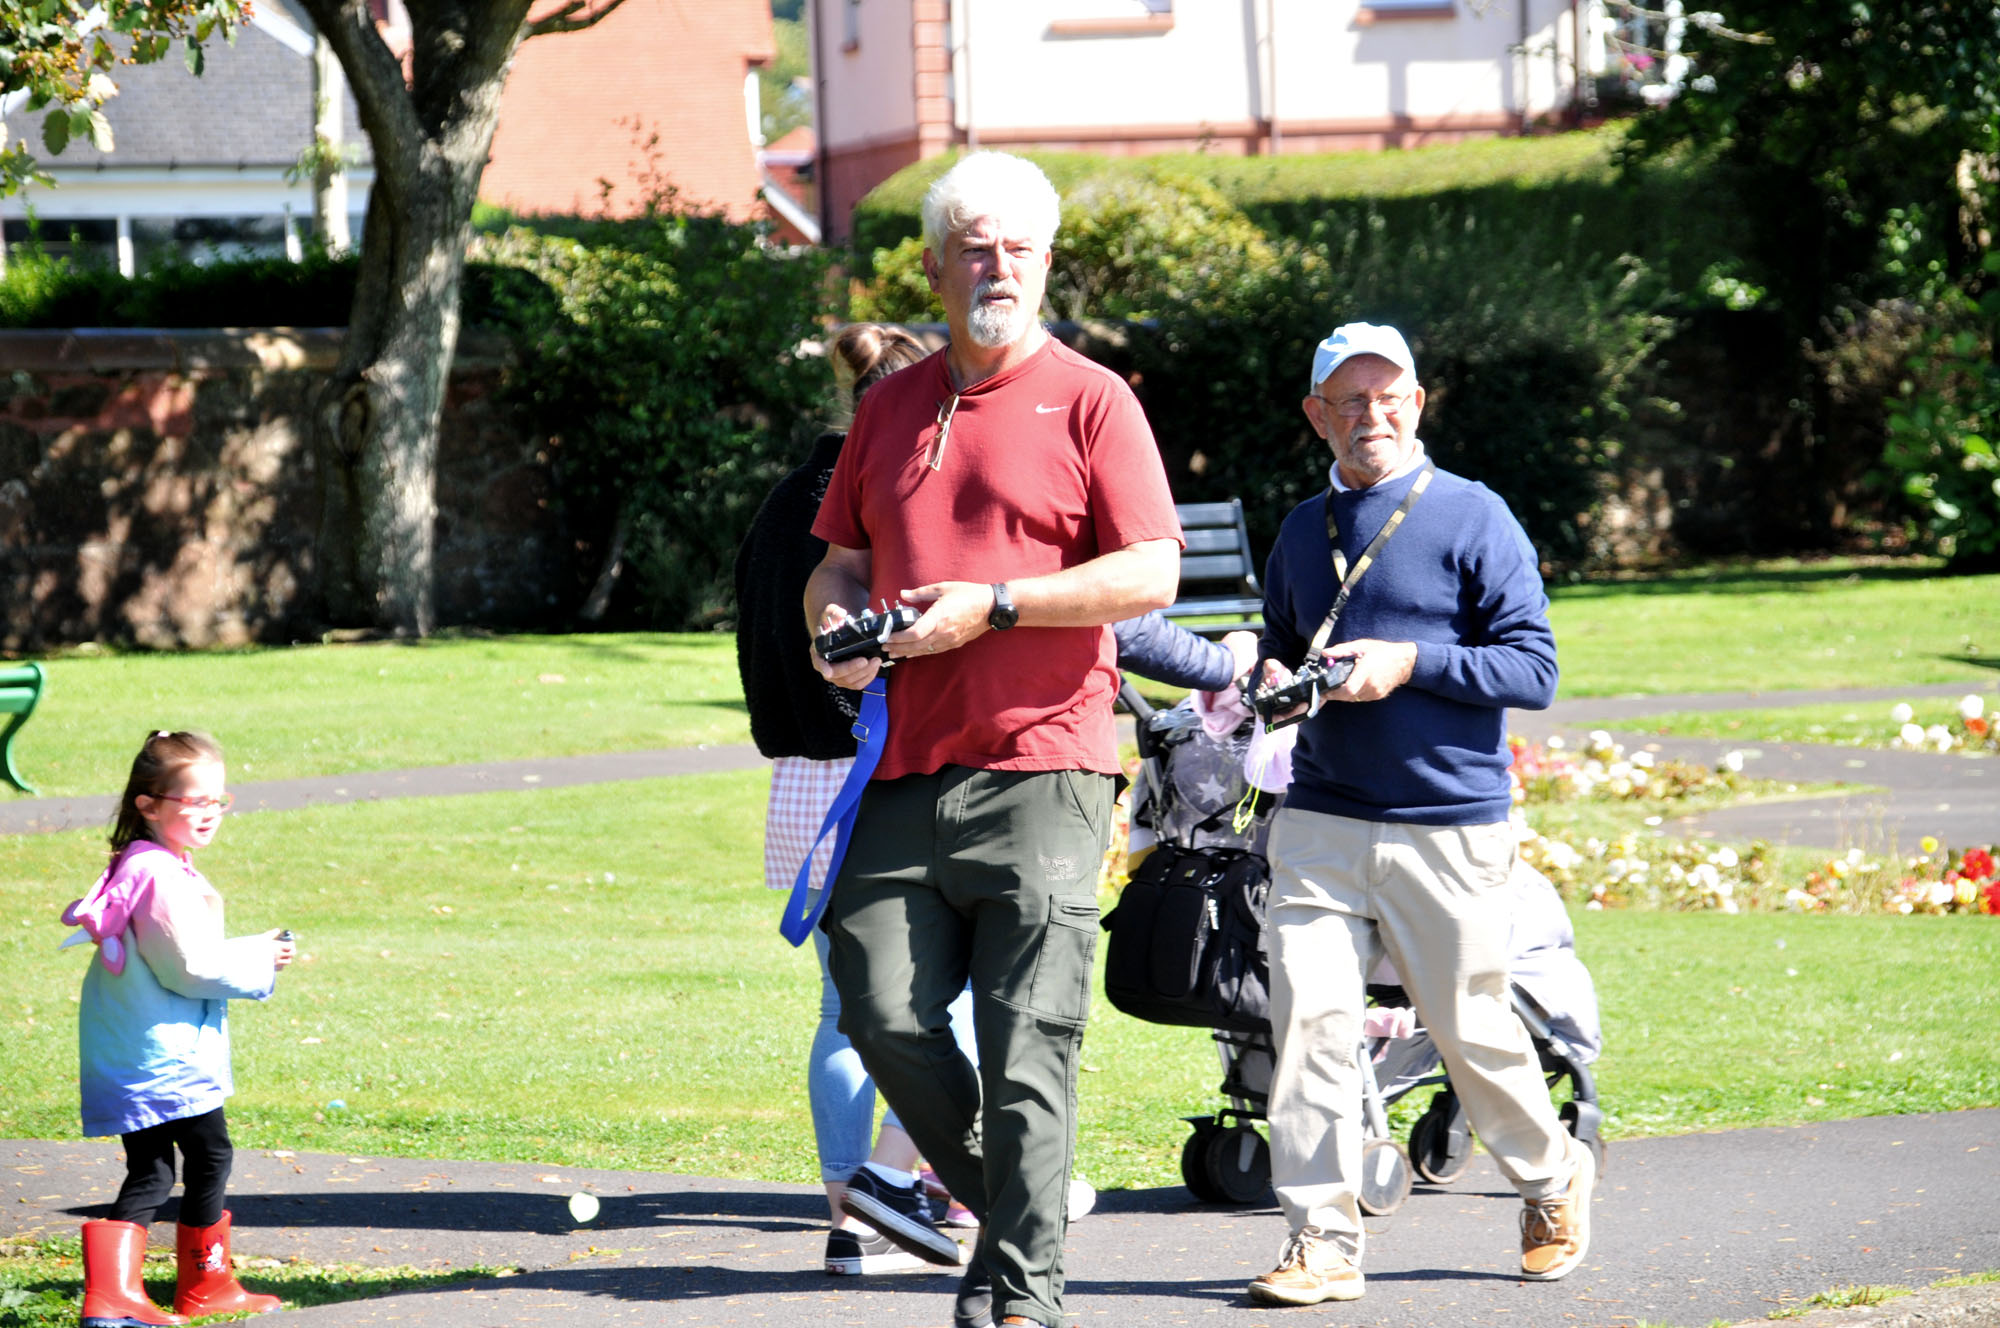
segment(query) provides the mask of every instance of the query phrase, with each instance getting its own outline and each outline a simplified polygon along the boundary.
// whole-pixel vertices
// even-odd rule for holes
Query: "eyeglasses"
[[[1323,396],[1319,398],[1329,406],[1338,417],[1351,419],[1359,418],[1369,413],[1371,409],[1379,409],[1384,416],[1397,416],[1413,399],[1411,394],[1370,396],[1363,394],[1357,394],[1334,401]]]
[[[219,797],[210,797],[204,796],[188,797],[173,795],[155,795],[161,800],[179,803],[184,811],[199,814],[211,811],[227,813],[233,805],[233,795],[225,793]]]
[[[927,462],[928,467],[934,471],[940,468],[955,412],[960,400],[959,394],[954,393],[945,401],[940,403],[936,423],[937,431],[932,440]]]

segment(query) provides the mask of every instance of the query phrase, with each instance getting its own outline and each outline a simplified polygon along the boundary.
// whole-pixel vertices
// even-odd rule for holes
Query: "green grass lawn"
[[[776,937],[780,898],[760,888],[764,774],[756,771],[624,784],[327,807],[234,818],[200,864],[225,892],[235,932],[290,925],[307,953],[268,1004],[238,1003],[236,1131],[245,1146],[559,1162],[811,1182],[813,1167],[803,1067],[818,999],[814,960]],[[1610,1040],[1599,1077],[1612,1137],[2000,1104],[2000,1049],[1983,1033],[2000,1015],[2000,991],[1969,976],[1997,971],[2000,925],[1991,919],[1578,912],[1582,954],[1598,978]],[[234,781],[531,755],[744,740],[747,730],[728,636],[451,638],[417,645],[318,646],[207,655],[80,653],[51,660],[51,692],[21,742],[21,764],[52,793],[115,792],[141,733],[161,725],[207,727],[226,744]],[[2000,645],[2000,578],[1939,579],[1932,566],[1769,565],[1559,591],[1554,610],[1569,695],[1990,680]],[[86,952],[57,952],[56,912],[101,870],[101,834],[0,837],[0,1084],[0,1136],[75,1136],[75,997]],[[1185,1116],[1214,1110],[1219,1071],[1205,1034],[1135,1022],[1100,1004],[1086,1047],[1080,1167],[1098,1185],[1174,1184]],[[1551,812],[1552,824],[1633,828],[1663,808],[1639,803]]]
[[[215,653],[73,653],[45,661],[50,681],[37,711],[16,741],[17,765],[44,797],[118,792],[145,733],[160,728],[204,728],[223,742],[234,783],[365,770],[748,741],[748,726],[735,664],[733,637],[715,633],[560,636],[453,636],[412,643],[302,646]]]
[[[1551,622],[1557,636],[1564,697],[1667,693],[1869,687],[1965,681],[1969,690],[1992,689],[2000,665],[2000,575],[1946,578],[1930,562],[1908,561],[1883,566],[1832,559],[1822,563],[1775,562],[1711,568],[1641,580],[1552,588]]]
[[[803,1068],[818,1000],[815,962],[776,937],[779,897],[760,886],[761,773],[748,772],[477,797],[388,802],[239,817],[200,861],[228,900],[233,931],[293,926],[308,958],[287,973],[270,1003],[233,1006],[239,1090],[231,1125],[242,1146],[540,1161],[807,1182],[815,1178]],[[1838,918],[1578,912],[1581,953],[1596,975],[1611,1041],[1598,1071],[1610,1137],[2000,1104],[2000,1048],[1985,1032],[2000,1016],[2000,990],[1971,976],[2000,970],[2000,925],[1987,918]],[[75,1136],[74,998],[88,951],[56,951],[55,913],[102,865],[98,840],[78,834],[0,838],[0,962],[12,977],[0,1013],[0,1136]],[[1133,1021],[1100,1002],[1086,1043],[1079,1169],[1100,1186],[1176,1184],[1184,1115],[1213,1111],[1219,1071],[1205,1034]]]

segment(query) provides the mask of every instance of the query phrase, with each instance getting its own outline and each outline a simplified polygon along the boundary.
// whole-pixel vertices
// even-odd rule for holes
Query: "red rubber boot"
[[[280,1309],[281,1300],[274,1296],[249,1293],[234,1278],[230,1252],[231,1213],[225,1209],[213,1226],[196,1228],[184,1224],[177,1226],[178,1277],[175,1310],[191,1317],[228,1313],[264,1313]]]
[[[83,1223],[84,1294],[80,1328],[150,1328],[155,1325],[181,1325],[188,1320],[160,1309],[151,1302],[140,1279],[147,1236],[146,1228],[130,1221],[94,1220]]]

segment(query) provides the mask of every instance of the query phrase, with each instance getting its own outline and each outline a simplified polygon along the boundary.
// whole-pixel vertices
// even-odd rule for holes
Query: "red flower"
[[[1990,850],[1985,848],[1974,848],[1967,850],[1958,868],[1964,877],[1974,880],[1987,880],[1995,877],[1995,861]]]
[[[1972,717],[1964,720],[1964,725],[1968,732],[1976,736],[1984,736],[1988,731],[1990,725],[1984,717]]]
[[[1984,910],[1987,914],[2000,916],[2000,879],[1986,885],[1983,893],[1984,903]]]

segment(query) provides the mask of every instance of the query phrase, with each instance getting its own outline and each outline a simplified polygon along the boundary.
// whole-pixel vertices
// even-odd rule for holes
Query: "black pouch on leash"
[[[1110,932],[1105,971],[1106,996],[1116,1009],[1149,1022],[1252,1033],[1269,1032],[1269,971],[1265,935],[1270,869],[1262,856],[1244,850],[1218,847],[1190,849],[1162,843],[1143,861],[1101,925]]]

